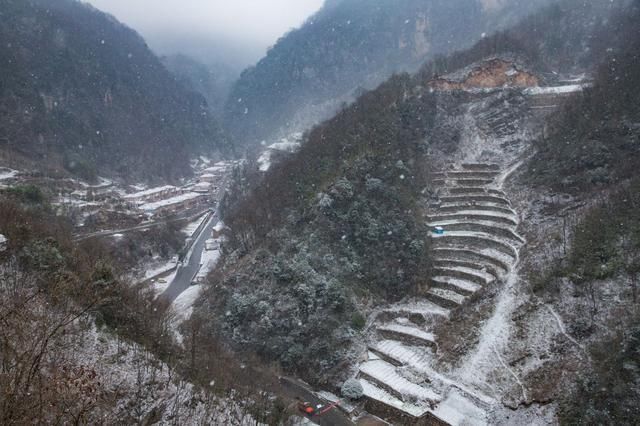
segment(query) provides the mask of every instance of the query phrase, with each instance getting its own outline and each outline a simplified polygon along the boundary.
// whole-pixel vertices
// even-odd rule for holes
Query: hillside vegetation
[[[598,52],[602,62],[595,75],[593,87],[567,101],[566,105],[558,116],[550,122],[545,137],[538,141],[536,155],[530,165],[530,173],[535,184],[551,185],[554,189],[579,193],[613,185],[635,176],[640,160],[640,105],[637,101],[640,95],[640,28],[633,22],[638,15],[637,8],[625,15],[617,17],[617,30],[608,38],[609,44]]]
[[[334,114],[342,102],[352,100],[365,89],[371,89],[395,72],[414,71],[432,55],[449,53],[472,45],[481,35],[514,22],[516,18],[544,3],[544,0],[528,1],[489,2],[478,0],[408,0],[400,2],[389,0],[346,0],[329,2],[300,28],[292,31],[280,39],[257,65],[244,71],[232,90],[225,108],[225,125],[239,143],[252,145],[280,133],[285,135],[303,129]]]
[[[564,307],[573,334],[588,345],[589,366],[577,374],[575,385],[562,395],[559,416],[562,424],[632,424],[639,414],[637,402],[639,397],[638,352],[640,261],[640,182],[636,171],[640,163],[640,111],[637,100],[640,93],[640,33],[637,23],[640,18],[640,2],[634,0],[629,8],[611,18],[610,27],[615,29],[605,44],[599,41],[601,65],[597,68],[592,87],[566,101],[560,112],[550,119],[545,136],[537,140],[537,149],[524,176],[525,181],[538,188],[570,194],[577,204],[585,205],[583,212],[576,215],[575,224],[567,230],[569,245],[565,256],[558,257],[540,271],[534,281],[534,289],[539,296]],[[563,288],[573,293],[570,299],[563,298]]]
[[[273,359],[313,380],[330,380],[329,369],[349,359],[349,348],[355,336],[365,325],[361,304],[382,298],[392,300],[414,291],[428,274],[427,243],[421,219],[420,194],[428,185],[423,138],[432,124],[436,102],[434,97],[412,95],[412,79],[407,75],[395,77],[310,133],[305,144],[296,156],[280,164],[228,214],[228,224],[232,230],[225,270],[219,272],[220,286],[213,287],[202,308],[203,316],[214,316],[222,331],[237,344],[254,350],[267,359]]]
[[[283,416],[281,401],[262,391],[278,392],[278,387],[269,372],[247,365],[248,354],[242,357],[231,353],[217,340],[199,334],[199,326],[192,320],[181,345],[176,342],[175,314],[170,305],[159,298],[148,283],[132,283],[121,268],[122,264],[110,255],[108,248],[95,240],[74,244],[67,220],[56,216],[45,195],[31,187],[0,191],[0,229],[8,240],[7,249],[0,251],[0,323],[0,423],[4,425],[40,424],[103,424],[107,418],[109,423],[124,424],[160,423],[165,424],[247,424],[250,412],[256,422],[274,424]]]
[[[5,0],[0,3],[0,15],[3,23],[0,27],[0,49],[2,81],[0,85],[0,154],[8,165],[37,167],[54,171],[63,169],[87,179],[95,178],[97,174],[117,176],[129,179],[173,179],[190,173],[189,159],[198,153],[210,153],[223,147],[224,142],[202,96],[188,91],[169,73],[149,49],[140,36],[111,17],[75,0]]]
[[[551,9],[526,20],[517,27],[484,39],[471,49],[427,63],[416,76],[396,75],[308,133],[299,152],[271,168],[228,212],[226,222],[231,228],[224,265],[211,277],[214,283],[199,308],[199,316],[218,318],[207,329],[211,335],[223,334],[238,348],[250,349],[313,381],[330,381],[338,366],[351,356],[350,348],[364,324],[364,314],[381,302],[392,302],[414,293],[430,279],[429,251],[423,204],[430,192],[428,151],[433,147],[448,153],[456,149],[461,134],[452,127],[451,119],[472,95],[431,93],[426,88],[427,80],[496,55],[516,56],[535,70],[549,71],[560,64],[568,71],[580,69],[580,59],[562,57],[580,37],[568,38],[552,47],[547,42],[570,30],[561,23],[589,22],[579,34],[591,34],[597,21],[597,11],[567,7]],[[531,46],[523,50],[526,40]]]

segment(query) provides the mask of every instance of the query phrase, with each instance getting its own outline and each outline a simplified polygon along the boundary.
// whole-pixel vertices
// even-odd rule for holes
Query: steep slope
[[[615,37],[610,38],[592,87],[571,98],[549,123],[545,134],[535,142],[536,151],[527,167],[522,170],[515,191],[531,194],[518,203],[530,225],[524,231],[530,241],[530,252],[524,259],[533,295],[532,304],[518,316],[528,347],[518,349],[521,353],[535,346],[537,353],[545,353],[549,361],[540,363],[537,373],[528,375],[532,393],[559,400],[559,417],[563,424],[633,424],[639,415],[638,332],[640,313],[638,306],[638,285],[640,278],[640,196],[640,183],[636,171],[640,163],[640,112],[637,101],[640,71],[640,36],[637,23],[640,18],[640,2],[634,1],[633,6],[611,19],[611,26],[616,28]],[[539,335],[546,335],[556,339],[555,344],[546,345]],[[572,380],[563,379],[558,371],[573,371]]]
[[[64,169],[86,178],[94,177],[98,173],[138,179],[172,179],[190,173],[189,158],[200,152],[211,152],[222,147],[223,141],[202,97],[187,90],[172,77],[137,34],[111,17],[75,0],[5,0],[0,3],[0,12],[3,24],[0,28],[0,48],[2,83],[0,87],[0,150],[6,161],[53,170]]]
[[[614,38],[610,38],[605,51],[601,52],[603,62],[598,68],[593,87],[571,101],[556,119],[550,122],[545,137],[538,141],[537,152],[530,165],[529,176],[534,183],[547,185],[557,190],[579,193],[589,192],[598,187],[603,188],[619,183],[635,175],[640,161],[640,148],[638,144],[640,107],[637,101],[640,94],[640,74],[637,69],[640,58],[640,28],[632,24],[635,14],[631,11],[628,16],[618,16],[615,21],[618,27]]]
[[[482,40],[469,50],[431,61],[414,77],[399,75],[364,95],[333,118],[310,131],[299,152],[270,170],[258,186],[249,192],[226,220],[231,229],[225,258],[197,312],[215,319],[207,333],[222,333],[235,348],[250,349],[313,381],[333,385],[347,376],[362,378],[366,409],[396,414],[395,421],[410,423],[422,415],[436,416],[454,424],[505,424],[555,418],[554,405],[547,406],[540,378],[542,361],[554,362],[553,339],[567,339],[561,321],[547,311],[540,329],[529,330],[520,320],[533,307],[521,258],[535,248],[528,240],[538,224],[524,222],[528,192],[513,182],[543,130],[544,119],[589,82],[569,75],[588,71],[615,28],[606,21],[608,7],[575,7],[582,2],[572,0],[534,15],[513,28]],[[432,228],[444,227],[444,234],[430,237]],[[561,392],[558,382],[548,379],[549,387]]]
[[[4,425],[45,424],[232,424],[248,424],[249,408],[256,422],[264,424],[280,414],[252,397],[259,387],[255,374],[250,374],[250,381],[241,379],[246,367],[233,367],[225,353],[209,346],[206,351],[222,368],[213,367],[201,368],[206,374],[192,375],[177,362],[188,351],[175,343],[172,322],[175,316],[170,306],[157,298],[154,289],[147,283],[134,284],[126,278],[120,262],[110,256],[106,247],[97,241],[74,243],[65,218],[57,215],[44,198],[25,197],[22,192],[2,189],[0,193],[0,225],[5,239],[0,252],[0,341],[0,423]],[[235,397],[224,397],[221,392],[213,393],[214,379],[217,391],[230,391]],[[276,390],[274,386],[263,385],[262,389]],[[251,384],[247,388],[240,381]]]
[[[470,46],[484,34],[513,23],[515,17],[522,16],[545,1],[438,0],[434,1],[412,0],[399,2],[388,0],[345,0],[329,3],[299,29],[292,31],[280,40],[255,67],[245,70],[231,92],[225,110],[225,123],[232,134],[241,142],[251,144],[276,135],[285,136],[292,132],[302,130],[334,113],[342,102],[351,100],[365,88],[371,89],[395,72],[414,70],[428,58]]]
[[[364,95],[357,104],[314,130],[298,154],[270,169],[265,181],[254,188],[228,213],[226,223],[233,229],[226,247],[228,257],[220,277],[220,286],[210,288],[202,308],[202,316],[219,318],[208,326],[229,337],[239,346],[256,351],[266,359],[274,360],[314,381],[326,381],[339,371],[331,369],[350,358],[356,331],[364,328],[364,316],[358,299],[396,298],[417,288],[425,275],[427,242],[420,232],[420,207],[416,201],[427,183],[422,140],[432,123],[434,100],[431,96],[408,96],[413,84],[407,75],[391,79],[374,92]]]
[[[513,278],[518,260],[519,247],[525,242],[515,231],[519,222],[518,215],[511,207],[507,196],[502,190],[502,186],[511,169],[501,169],[502,164],[465,162],[440,173],[437,186],[442,203],[431,212],[429,226],[446,228],[445,234],[434,234],[433,250],[434,264],[431,279],[424,292],[416,298],[389,306],[374,318],[367,360],[359,365],[359,377],[368,398],[393,406],[415,417],[430,413],[450,424],[483,424],[488,421],[489,411],[496,411],[496,395],[477,388],[476,383],[463,381],[448,372],[439,371],[434,358],[439,353],[438,342],[444,337],[438,335],[435,323],[451,321],[450,313],[463,305],[473,304],[474,297],[484,288]],[[474,161],[474,151],[465,151],[472,154],[462,161]],[[509,138],[510,134],[502,134],[503,139]],[[495,159],[495,155],[484,155]]]

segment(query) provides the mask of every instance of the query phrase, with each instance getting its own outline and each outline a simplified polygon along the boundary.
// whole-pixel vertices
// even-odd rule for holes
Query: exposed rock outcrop
[[[477,89],[487,89],[507,87],[514,87],[518,88],[531,87],[538,87],[541,79],[532,73],[522,69],[518,65],[511,61],[498,58],[494,58],[483,62],[473,67],[461,76],[446,76],[434,79],[428,82],[428,87],[435,90],[442,91],[468,90]]]

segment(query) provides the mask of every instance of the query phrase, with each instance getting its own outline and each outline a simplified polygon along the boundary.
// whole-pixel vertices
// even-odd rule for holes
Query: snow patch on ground
[[[462,382],[471,384],[493,394],[497,398],[504,389],[492,389],[490,384],[495,382],[491,377],[502,362],[498,359],[499,353],[507,350],[512,327],[511,316],[517,307],[519,294],[517,293],[518,275],[517,271],[511,271],[505,281],[505,286],[500,295],[491,318],[483,325],[480,335],[479,343],[474,350],[454,373]]]
[[[375,385],[367,380],[360,379],[360,382],[363,387],[364,393],[367,396],[375,400],[381,401],[390,406],[394,407],[415,417],[419,417],[428,411],[428,407],[418,406],[401,400]]]
[[[146,212],[152,212],[162,207],[170,206],[176,204],[195,199],[203,197],[203,194],[195,192],[188,192],[166,199],[148,203],[140,205],[140,209]]]
[[[167,290],[173,280],[174,280],[178,270],[174,270],[170,274],[157,279],[153,280],[151,284],[155,295],[159,296]]]
[[[444,401],[439,404],[434,411],[435,415],[453,426],[474,425],[487,425],[487,419],[486,413],[462,395],[456,390],[452,390]]]
[[[77,208],[92,207],[102,207],[104,204],[97,202],[90,202],[71,197],[67,196],[59,196],[53,204],[58,205],[64,205],[73,206]]]
[[[435,338],[433,334],[422,330],[417,327],[391,323],[384,325],[378,327],[378,330],[389,331],[404,335],[417,338],[429,342],[435,342]]]
[[[262,152],[257,161],[259,170],[265,172],[269,170],[272,164],[272,155],[277,152],[292,153],[296,152],[299,148],[301,144],[301,135],[295,134],[292,139],[283,138],[280,142],[277,142],[270,145]]]
[[[192,285],[175,299],[172,306],[176,314],[174,321],[176,327],[190,317],[193,311],[193,305],[200,295],[204,287],[203,285]]]
[[[20,172],[16,170],[8,168],[0,167],[0,180],[5,180],[15,178]]]
[[[170,185],[164,185],[166,186],[157,187],[146,189],[141,190],[135,193],[125,195],[123,198],[126,200],[138,200],[145,197],[148,197],[165,192],[177,191],[178,189],[177,187]]]
[[[172,260],[165,264],[159,265],[153,268],[146,270],[144,275],[145,279],[149,279],[168,272],[176,268],[177,264],[176,260]]]
[[[448,317],[450,311],[427,300],[413,300],[405,303],[390,306],[390,307],[383,310],[386,312],[405,312],[411,314],[418,314],[428,316],[437,316]]]
[[[574,84],[570,85],[567,85],[551,87],[532,87],[524,89],[523,93],[527,95],[555,95],[573,93],[582,91],[587,86],[580,84]]]
[[[72,180],[76,182],[83,187],[96,189],[109,187],[109,186],[113,185],[113,181],[109,179],[102,177],[98,177],[98,184],[90,184],[82,181]]]
[[[102,387],[111,394],[118,396],[118,405],[104,414],[110,423],[123,424],[130,422],[141,423],[153,410],[159,417],[158,425],[191,424],[225,424],[252,425],[256,422],[242,411],[239,404],[232,399],[220,398],[197,389],[191,384],[180,379],[178,374],[139,345],[120,339],[109,333],[98,331],[92,323],[87,330],[73,335],[76,350],[66,352],[69,362],[74,365],[82,365],[94,370]]]

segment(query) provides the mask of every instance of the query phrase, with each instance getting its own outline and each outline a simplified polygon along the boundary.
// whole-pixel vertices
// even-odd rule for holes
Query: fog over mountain
[[[140,32],[153,50],[162,55],[178,53],[185,53],[203,62],[221,61],[240,69],[257,61],[276,40],[290,29],[298,26],[309,16],[322,6],[324,0],[238,0],[233,2],[222,0],[160,0],[153,3],[153,7],[149,7],[149,2],[142,0],[87,0],[87,2],[104,11],[112,14],[121,21]]]

